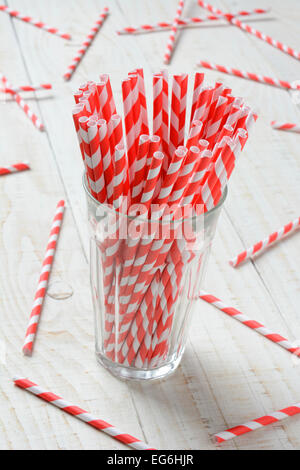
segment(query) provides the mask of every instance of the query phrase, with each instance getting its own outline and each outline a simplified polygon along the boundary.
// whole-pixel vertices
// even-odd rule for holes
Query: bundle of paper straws
[[[143,70],[135,69],[122,83],[122,90],[124,114],[124,134],[121,115],[117,114],[113,93],[108,75],[101,75],[99,83],[87,82],[74,94],[76,104],[73,110],[73,118],[85,167],[87,185],[92,196],[101,204],[110,205],[118,213],[131,214],[132,205],[138,204],[145,219],[164,221],[166,215],[176,218],[175,213],[188,205],[195,214],[200,215],[214,208],[221,199],[228,181],[235,166],[236,159],[246,143],[250,129],[257,117],[241,98],[234,98],[230,89],[217,82],[214,86],[203,86],[204,74],[195,73],[190,116],[187,115],[188,74],[174,75],[170,88],[166,71],[153,75],[153,108],[152,131],[150,135]],[[143,367],[155,367],[165,361],[168,356],[168,341],[186,267],[193,256],[184,249],[180,239],[170,235],[156,238],[152,233],[149,238],[118,240],[116,236],[106,240],[99,246],[103,260],[103,285],[106,312],[104,338],[104,346],[107,357],[126,366]],[[115,304],[118,304],[118,314],[115,314]]]

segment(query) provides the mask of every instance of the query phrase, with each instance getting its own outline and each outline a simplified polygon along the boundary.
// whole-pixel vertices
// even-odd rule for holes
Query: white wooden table
[[[27,159],[31,161],[32,171],[0,179],[1,202],[0,287],[0,449],[116,449],[125,447],[108,437],[13,386],[12,375],[23,375],[159,449],[215,449],[209,437],[214,433],[300,401],[300,363],[288,353],[200,300],[194,318],[185,355],[179,369],[166,380],[147,384],[120,382],[98,365],[95,360],[93,317],[89,288],[88,241],[84,194],[81,186],[82,164],[71,119],[72,91],[86,79],[96,79],[100,73],[110,72],[113,87],[120,100],[120,81],[133,67],[142,66],[147,76],[161,69],[163,53],[168,34],[164,32],[133,37],[117,37],[115,30],[127,25],[171,19],[176,9],[177,0],[110,0],[111,14],[70,82],[63,83],[62,74],[103,6],[103,0],[51,0],[8,0],[8,5],[73,34],[73,41],[65,41],[0,13],[0,68],[14,84],[51,82],[54,86],[53,92],[40,92],[38,100],[29,95],[28,102],[46,124],[46,133],[38,132],[14,102],[0,101],[0,131],[1,165]],[[228,264],[229,257],[300,214],[300,135],[273,131],[268,123],[273,119],[300,122],[300,112],[287,91],[207,71],[208,81],[220,79],[259,111],[259,120],[232,179],[226,207],[221,216],[204,287],[228,303],[300,345],[300,274],[299,269],[300,233],[296,234],[255,260],[234,271]],[[170,68],[172,72],[193,72],[200,58],[292,81],[300,78],[300,64],[294,59],[234,27],[215,25],[182,31]],[[67,200],[67,208],[47,298],[32,359],[23,357],[21,348],[56,203],[61,197]],[[227,11],[272,6],[272,14],[251,23],[256,27],[297,49],[299,36],[300,4],[297,0],[278,1],[220,0],[216,4]],[[300,449],[300,418],[295,417],[224,444],[221,449]],[[193,0],[187,1],[185,16],[205,14]],[[66,300],[54,298],[73,292]]]

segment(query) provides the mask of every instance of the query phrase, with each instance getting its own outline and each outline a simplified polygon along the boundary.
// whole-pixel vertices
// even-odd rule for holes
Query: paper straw
[[[173,21],[171,32],[170,36],[169,36],[166,48],[164,55],[164,62],[165,64],[169,64],[174,48],[177,37],[178,26],[180,17],[182,16],[182,12],[184,5],[184,0],[179,0],[175,17]]]
[[[50,392],[27,379],[22,377],[14,377],[13,380],[15,385],[37,396],[50,404],[59,408],[63,411],[71,415],[102,432],[109,435],[119,441],[136,450],[154,450],[152,447],[129,434],[123,432],[106,422],[95,417],[86,411],[77,406]]]
[[[242,109],[240,104],[236,102],[234,102],[232,106],[230,111],[227,116],[226,123],[224,124],[234,127],[239,118],[241,113],[241,109]]]
[[[149,132],[147,106],[144,77],[143,70],[143,69],[138,68],[140,69],[135,69],[135,72],[138,76],[139,101],[140,102],[141,110],[141,122],[142,120],[141,129],[141,133],[144,134],[148,134]]]
[[[14,164],[8,166],[0,167],[0,176],[1,176],[18,172],[24,171],[30,169],[30,166],[28,162],[23,162]]]
[[[99,100],[101,108],[101,112],[102,116],[108,123],[112,116],[116,114],[116,107],[111,86],[110,80],[108,74],[102,74],[100,77],[101,83],[97,84],[97,88],[99,95]]]
[[[156,303],[156,298],[159,282],[159,273],[157,272],[152,281],[150,286],[145,295],[137,312],[121,349],[118,354],[118,361],[126,365],[131,365],[135,358],[144,337],[153,317]]]
[[[160,358],[164,353],[167,346],[169,334],[172,327],[173,316],[180,291],[184,268],[188,263],[188,259],[189,255],[183,251],[183,247],[180,246],[180,240],[174,240],[174,241],[167,257],[167,261],[170,267],[171,275],[168,271],[164,280],[163,277],[159,290],[159,296],[156,308],[156,322],[157,326],[153,336],[151,348],[152,352],[148,355],[148,359],[150,367],[155,367],[159,365]],[[171,305],[169,302],[170,298],[172,300]]]
[[[260,75],[255,73],[245,71],[233,68],[226,67],[222,65],[211,63],[213,62],[204,61],[200,60],[197,65],[200,67],[203,67],[212,70],[214,70],[231,75],[241,78],[247,79],[261,83],[262,83],[285,89],[300,89],[300,85],[294,85],[287,81],[281,80],[278,79]]]
[[[77,67],[94,39],[96,35],[103,23],[108,14],[109,10],[106,6],[100,14],[98,19],[87,36],[81,47],[78,51],[72,62],[68,67],[67,72],[63,76],[65,80],[69,80],[72,76]]]
[[[214,146],[212,154],[212,158],[213,162],[216,162],[224,147],[224,139],[223,139],[225,136],[232,137],[235,129],[227,124],[225,124],[220,132],[215,145]]]
[[[275,243],[282,240],[283,238],[299,229],[300,223],[300,217],[293,220],[270,235],[239,254],[235,257],[230,260],[229,263],[232,267],[236,267],[243,262],[259,254],[263,251],[267,249]]]
[[[158,152],[161,146],[161,140],[159,136],[154,135],[150,138],[149,145],[149,149],[147,157],[147,168],[148,170],[152,162],[153,157],[156,151],[157,152]]]
[[[32,354],[38,326],[47,289],[49,279],[54,259],[56,248],[58,238],[63,218],[65,204],[63,200],[58,202],[55,213],[46,250],[46,253],[43,261],[42,268],[39,280],[29,321],[23,346],[23,354],[30,357]]]
[[[203,300],[212,305],[243,324],[248,327],[285,349],[296,356],[300,357],[300,348],[294,347],[291,342],[282,336],[270,330],[260,323],[250,318],[235,308],[227,305],[219,299],[213,295],[209,294],[201,289],[199,297]]]
[[[128,275],[126,270],[126,276],[127,286],[120,300],[124,305],[124,312],[131,311],[134,305],[138,306],[141,299],[141,293],[148,288],[152,280],[150,273],[156,263],[161,266],[164,259],[168,254],[168,243],[165,244],[166,250],[162,256],[162,260],[158,261],[160,251],[165,242],[164,238],[153,241],[155,236],[155,232],[142,241],[135,257],[130,252],[126,261],[126,266],[132,266]],[[182,162],[187,153],[187,149],[179,149],[176,150],[170,169],[170,170],[162,184],[160,192],[157,199],[154,199],[155,203],[163,204],[169,200],[171,191],[179,176]],[[141,203],[146,204],[146,209],[148,208],[149,200],[153,192],[152,177],[147,183],[144,190],[146,197],[142,196]],[[181,183],[175,193],[178,199],[180,194],[183,189]],[[159,161],[154,166],[159,168]],[[156,179],[156,169],[153,174]],[[190,169],[190,164],[185,167]],[[171,240],[169,246],[171,246],[173,241]],[[147,190],[150,186],[150,191]]]
[[[298,124],[287,122],[272,121],[271,124],[272,128],[277,130],[288,131],[296,133],[300,133],[300,124]]]
[[[193,170],[192,176],[188,185],[184,190],[180,204],[181,206],[185,206],[192,203],[199,189],[200,192],[201,183],[200,183],[211,160],[211,152],[204,149],[209,143],[206,140],[200,141],[200,148],[196,146],[191,146],[189,150],[190,154],[194,154],[194,158],[196,162],[194,172]]]
[[[184,144],[185,118],[186,111],[187,89],[187,74],[182,74],[180,75],[176,75],[173,77],[172,94],[171,109],[170,124],[169,147],[169,155],[173,155],[176,149]]]
[[[166,204],[168,202],[174,186],[177,180],[181,170],[184,160],[185,155],[186,157],[186,152],[181,149],[177,149],[174,153],[170,164],[167,171],[166,175],[163,180],[158,196],[155,198],[154,203],[160,205]]]
[[[83,116],[79,118],[79,129],[81,140],[83,145],[84,157],[89,185],[91,190],[92,196],[96,199],[101,203],[106,203],[106,191],[105,186],[103,180],[103,168],[102,161],[99,157],[99,151],[92,151],[90,144],[91,133],[89,137],[89,119]],[[96,132],[95,125],[93,130],[96,138]]]
[[[137,155],[139,142],[139,138],[141,133],[142,125],[142,109],[140,103],[140,97],[138,83],[138,75],[133,73],[129,73],[128,76],[130,80],[131,92],[132,107],[133,123],[134,128],[135,150],[135,155]]]
[[[168,154],[169,150],[169,94],[168,75],[168,71],[166,70],[161,71],[163,82],[163,87],[162,110],[162,147],[164,154],[169,158],[166,158],[163,164],[163,168],[164,172],[166,172],[170,159]]]
[[[194,86],[193,93],[191,110],[190,121],[190,126],[191,126],[194,119],[194,116],[197,105],[199,95],[201,91],[202,84],[204,80],[204,73],[195,72],[194,82]]]
[[[241,21],[236,18],[230,19],[230,23],[236,26],[244,31],[253,35],[272,46],[289,55],[293,57],[298,60],[300,60],[300,52],[292,48],[277,40],[276,40],[260,31],[247,24],[242,23]]]
[[[215,140],[220,132],[222,120],[228,103],[227,97],[219,96],[215,110],[211,118],[206,124],[206,128],[204,138],[209,141],[210,145],[214,144]]]
[[[203,123],[200,121],[194,121],[189,133],[186,143],[186,148],[189,149],[193,146],[197,146],[200,139],[201,129],[202,131]]]
[[[203,134],[202,136],[204,139],[209,125],[214,116],[215,111],[217,107],[219,98],[220,98],[224,87],[223,86],[221,82],[216,82],[212,92],[212,96],[208,107],[206,108],[204,117],[205,121],[205,125],[203,128]],[[224,96],[223,99],[227,99]]]
[[[179,151],[184,159],[183,165],[178,177],[173,187],[172,192],[169,198],[169,203],[173,206],[177,206],[180,202],[185,191],[189,183],[192,178],[195,171],[195,167],[197,162],[197,159],[199,155],[197,151],[189,150],[183,147],[179,147],[177,150],[177,155]]]
[[[221,178],[227,179],[226,177],[230,167],[233,165],[237,155],[236,146],[233,142],[233,140],[228,137],[223,137],[223,147],[221,152],[219,156],[215,162],[213,162],[205,175],[204,180],[201,184],[200,196],[195,203],[199,205],[203,205],[205,211],[210,210],[215,206],[217,198],[218,198],[221,185]]]
[[[2,89],[0,88],[0,92],[8,93],[11,94],[23,92],[33,92],[41,90],[47,90],[52,89],[52,85],[50,84],[41,84],[37,85],[27,85],[10,88],[6,87]]]
[[[103,146],[103,135],[101,135],[101,141],[102,145],[100,146],[100,131],[99,127],[96,123],[92,121],[87,123],[87,129],[89,145],[88,147],[90,151],[89,156],[87,163],[91,162],[93,166],[93,172],[95,179],[95,191],[99,202],[108,202],[107,195],[107,185],[105,179],[103,166],[105,162],[106,154],[103,155],[101,151],[101,147],[104,152],[109,152],[109,146]],[[111,190],[110,196],[112,196],[112,188],[109,183],[109,187]]]
[[[141,203],[144,207],[145,213],[149,211],[155,189],[156,189],[156,185],[161,173],[161,169],[164,156],[162,152],[157,151],[154,154],[147,174],[143,191],[141,198]]]
[[[290,55],[299,60],[300,58],[300,52],[296,51],[290,47],[278,41],[248,25],[248,24],[241,23],[238,19],[234,18],[231,14],[227,14],[209,4],[208,4],[201,0],[198,0],[198,4],[202,7],[208,10],[213,13],[222,15],[228,22],[251,34],[255,35],[258,38],[264,41],[278,49]]]
[[[158,22],[154,24],[145,24],[137,26],[129,26],[117,31],[117,34],[121,35],[130,34],[138,34],[143,33],[164,31],[172,29],[173,23],[169,22]],[[178,22],[178,29],[189,27],[194,27],[204,22],[216,21],[223,20],[222,15],[211,15],[207,16],[198,16],[190,18],[180,18]],[[241,11],[234,14],[233,17],[238,16],[249,16],[259,14],[265,14],[270,10],[264,9],[255,9],[250,11]]]
[[[10,8],[5,5],[0,5],[0,11],[2,11],[8,14],[12,17],[18,19],[48,32],[49,33],[56,35],[63,38],[64,39],[71,39],[71,35],[67,33],[65,33],[56,28],[51,27],[44,23],[38,20],[32,18],[28,16],[22,15],[17,11]]]
[[[122,120],[121,116],[120,116],[116,114],[112,116],[111,120],[112,126],[112,135],[115,148],[118,144],[122,147],[124,147],[123,135]]]
[[[133,110],[133,105],[131,85],[130,79],[122,80],[122,93],[123,101],[124,119],[126,138],[127,150],[129,169],[130,184],[134,175],[134,171],[136,156],[136,143],[135,128]]]
[[[261,428],[280,421],[292,416],[294,416],[300,413],[300,403],[296,404],[288,407],[253,420],[238,426],[234,427],[222,432],[218,433],[213,436],[214,441],[218,443],[224,442],[236,437]]]
[[[33,113],[29,107],[23,100],[19,94],[15,92],[13,95],[13,98],[31,121],[35,127],[42,131],[44,130],[44,126],[37,116]],[[5,87],[9,88],[13,88],[12,86],[5,76],[1,73],[0,74],[0,81],[2,81]]]
[[[159,136],[162,140],[163,134],[163,80],[162,75],[158,74],[153,76],[153,135]]]

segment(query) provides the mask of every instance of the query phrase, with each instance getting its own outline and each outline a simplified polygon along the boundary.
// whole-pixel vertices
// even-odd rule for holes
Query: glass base
[[[112,361],[107,358],[102,354],[98,352],[96,352],[97,361],[113,375],[119,379],[139,381],[144,380],[154,380],[161,379],[166,377],[175,371],[179,364],[181,360],[183,353],[174,360],[167,363],[159,367],[151,369],[142,369],[131,367],[123,366]]]

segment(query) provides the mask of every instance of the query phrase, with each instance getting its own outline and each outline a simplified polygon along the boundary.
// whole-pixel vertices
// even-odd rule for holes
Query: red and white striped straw
[[[22,92],[33,92],[41,90],[47,90],[52,89],[52,85],[50,84],[41,84],[37,85],[27,85],[9,88],[10,87],[1,88],[0,86],[0,92],[2,92],[12,94]]]
[[[108,14],[109,10],[106,6],[100,14],[99,17],[89,33],[86,38],[81,47],[78,51],[72,62],[68,67],[67,72],[63,76],[65,80],[69,80],[72,76],[77,67],[91,44],[103,23]]]
[[[33,125],[39,129],[40,131],[44,131],[44,126],[37,116],[33,113],[29,107],[23,100],[19,94],[15,92],[13,95],[13,98],[24,112],[28,118],[32,121]],[[1,80],[4,85],[4,89],[5,87],[9,88],[13,88],[12,86],[5,76],[1,73],[0,74],[0,82]]]
[[[169,64],[174,48],[177,37],[178,31],[178,26],[180,18],[182,15],[182,13],[184,5],[184,0],[179,0],[175,17],[172,25],[171,32],[170,36],[169,36],[164,56],[164,62],[165,64]]]
[[[116,107],[111,86],[110,79],[108,75],[103,73],[100,77],[101,82],[100,87],[101,93],[99,93],[99,97],[100,105],[102,109],[103,117],[107,122],[108,123],[112,116],[117,114],[116,113]],[[99,87],[98,90],[99,92]]]
[[[285,419],[289,417],[294,416],[300,413],[300,403],[296,404],[288,407],[253,420],[238,426],[236,426],[225,431],[218,433],[213,436],[214,442],[221,443],[252,431],[256,430]]]
[[[273,332],[257,321],[253,320],[243,313],[235,308],[227,305],[219,299],[213,295],[209,294],[201,289],[199,297],[203,300],[217,308],[231,317],[242,323],[249,328],[253,329],[258,333],[285,349],[296,356],[300,357],[300,348],[294,347],[291,342],[282,336],[278,334]]]
[[[300,133],[300,124],[298,124],[287,122],[272,121],[271,124],[272,128],[277,130],[288,131],[296,133]]]
[[[34,26],[40,29],[47,31],[47,32],[58,36],[63,38],[64,39],[71,39],[71,35],[67,33],[65,33],[56,28],[51,27],[48,25],[38,20],[32,18],[26,15],[26,16],[13,9],[12,9],[5,5],[0,5],[0,11],[2,11],[8,14],[12,17],[18,19]]]
[[[47,288],[51,270],[55,254],[57,242],[62,222],[65,205],[64,201],[60,200],[57,205],[52,225],[45,255],[40,276],[30,317],[23,346],[23,353],[28,356],[32,355],[34,343],[41,314],[44,300]]]
[[[99,159],[99,155],[98,151],[93,152],[90,143],[90,137],[88,133],[89,129],[89,119],[84,116],[79,118],[79,129],[82,145],[88,181],[89,181],[89,186],[93,197],[101,203],[106,203],[106,188],[103,179],[103,164],[101,159]],[[94,136],[96,139],[97,130],[98,129],[94,129]],[[93,150],[97,150],[94,147]]]
[[[23,163],[18,163],[3,167],[0,167],[0,176],[1,176],[18,172],[24,171],[30,169],[30,166],[28,162],[21,162]]]
[[[14,377],[13,380],[15,385],[35,395],[43,400],[80,420],[132,448],[136,450],[155,450],[154,448],[127,433],[120,430],[105,421],[97,418],[91,414],[77,406],[50,392],[27,379],[22,377]]]
[[[286,89],[300,89],[300,85],[294,85],[290,82],[262,75],[233,68],[231,68],[221,65],[206,61],[200,60],[197,65],[200,67],[203,67],[211,70],[215,70],[224,73],[242,78],[252,80],[257,82],[266,84]]]
[[[230,23],[249,33],[254,35],[258,38],[264,41],[285,53],[290,55],[299,60],[300,58],[300,52],[296,51],[290,47],[278,41],[248,25],[243,23],[237,19],[232,16],[234,15],[224,13],[224,12],[201,0],[198,0],[198,4],[202,7],[215,14],[221,15]]]
[[[268,248],[275,243],[281,240],[288,235],[296,231],[300,226],[300,217],[298,217],[270,235],[239,254],[235,257],[230,260],[229,263],[232,267],[236,267],[243,262],[251,258],[260,253],[264,250]]]
[[[145,24],[137,26],[133,26],[126,27],[120,30],[117,30],[117,34],[121,35],[130,34],[138,34],[143,33],[164,31],[172,29],[173,23],[169,22],[158,22],[154,24]],[[181,29],[189,27],[194,27],[200,24],[213,21],[218,21],[223,19],[223,15],[211,15],[207,16],[199,16],[188,18],[180,18],[178,24],[178,29]],[[259,14],[265,14],[270,10],[264,9],[255,9],[250,11],[241,11],[236,13],[232,15],[232,17],[245,16],[249,16]]]
[[[186,141],[186,145],[185,145],[187,149],[190,149],[191,146],[197,146],[199,142],[203,124],[201,121],[195,120],[197,121],[194,121],[192,126],[190,129],[187,140]]]
[[[44,125],[39,119],[35,113],[33,113],[27,104],[26,104],[18,93],[16,93],[13,95],[15,100],[24,112],[34,125],[35,127],[41,131],[45,130],[44,129]]]

